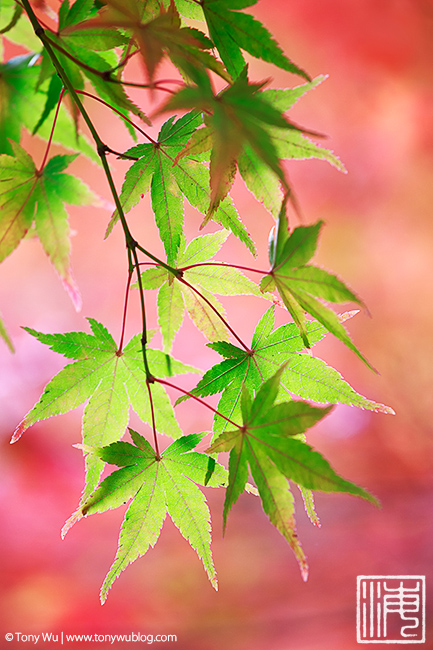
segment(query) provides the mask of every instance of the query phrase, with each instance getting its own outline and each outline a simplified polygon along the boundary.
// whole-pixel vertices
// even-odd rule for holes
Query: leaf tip
[[[16,428],[11,438],[10,443],[11,444],[13,444],[18,441],[26,429],[27,427],[24,419]]]
[[[380,509],[382,508],[382,505],[380,501],[377,497],[370,493],[366,491],[367,496],[363,498],[367,498],[367,500],[375,506]]]
[[[70,297],[75,308],[76,312],[80,312],[82,308],[82,298],[79,290],[75,282],[71,276],[62,279],[63,284],[66,290]]]
[[[102,588],[100,594],[100,601],[101,605],[104,605],[107,599],[108,595],[108,589],[106,589]]]
[[[302,579],[305,583],[306,582],[308,581],[309,573],[309,569],[308,565],[303,563],[300,567]]]
[[[389,415],[396,415],[396,413],[393,408],[386,405],[380,403],[376,403],[375,409],[371,409],[378,413],[381,413]]]
[[[82,518],[83,518],[83,514],[81,508],[78,509],[78,510],[73,513],[65,523],[61,530],[61,538],[64,539],[69,530],[73,527],[73,525]]]
[[[73,444],[72,447],[79,449],[84,453],[82,454],[88,454],[95,453],[95,448],[91,446],[85,444],[79,443],[75,443],[77,444]]]
[[[224,537],[226,532],[227,520],[227,512],[224,512],[223,515],[222,535]]]

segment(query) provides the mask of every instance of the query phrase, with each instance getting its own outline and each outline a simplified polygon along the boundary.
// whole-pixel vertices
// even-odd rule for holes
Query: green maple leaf
[[[4,34],[10,31],[16,25],[20,18],[23,12],[23,8],[19,5],[10,0],[4,0],[0,9],[0,34]]]
[[[173,267],[176,263],[182,237],[184,212],[183,206],[184,198],[194,207],[204,214],[208,211],[210,198],[209,171],[205,164],[197,160],[183,159],[174,165],[176,157],[202,122],[202,117],[194,110],[176,121],[173,116],[162,126],[157,142],[135,146],[125,153],[129,156],[135,156],[139,159],[134,162],[126,174],[120,197],[120,201],[125,212],[133,208],[146,193],[150,191],[154,215],[166,252],[168,264]],[[239,217],[231,200],[228,196],[219,206],[214,215],[214,220],[230,230],[255,254],[254,245]],[[110,232],[114,224],[118,219],[118,214],[115,210],[107,232]]]
[[[277,218],[280,211],[283,195],[279,176],[269,167],[263,161],[251,146],[245,145],[238,159],[238,165],[239,171],[247,187],[261,203]],[[293,129],[285,129],[269,126],[267,130],[277,154],[281,160],[295,159],[302,160],[313,158],[326,161],[342,172],[346,171],[344,166],[336,155],[331,151],[318,145],[305,135],[301,130]],[[261,92],[262,98],[279,111],[285,113],[308,91],[317,87],[326,77],[320,76],[310,82],[294,88],[280,89],[266,89]]]
[[[32,57],[28,55],[11,58],[8,62],[0,64],[0,151],[9,154],[13,153],[10,140],[19,142],[25,117],[29,111],[28,99],[33,103],[33,107],[40,111],[43,104],[43,96],[41,92],[35,97],[28,97],[29,85],[34,87],[37,75],[36,69],[29,65]]]
[[[64,173],[64,169],[75,159],[75,155],[61,155],[52,157],[41,170],[37,169],[31,157],[18,144],[11,142],[15,157],[5,154],[0,156],[0,262],[15,249],[34,223],[36,232],[47,255],[58,273],[76,308],[80,309],[81,301],[79,293],[71,274],[69,261],[70,251],[68,217],[64,203],[82,205],[91,203],[94,199],[94,195],[84,183],[75,177]]]
[[[211,37],[228,71],[234,76],[238,76],[243,70],[245,63],[241,50],[245,50],[257,58],[264,60],[288,71],[299,75],[309,80],[307,73],[302,70],[288,59],[266,28],[254,17],[238,10],[254,5],[257,0],[203,0],[201,4]]]
[[[227,418],[239,422],[241,417],[241,401],[242,391],[245,386],[250,392],[258,391],[264,380],[270,379],[279,367],[284,366],[281,376],[280,399],[286,399],[295,396],[323,404],[332,404],[341,403],[369,410],[392,414],[393,410],[382,404],[369,400],[356,392],[335,369],[329,366],[322,360],[304,352],[304,343],[295,324],[290,323],[273,330],[275,319],[275,307],[271,307],[260,320],[253,335],[250,352],[231,344],[217,342],[208,345],[225,358],[207,371],[194,389],[190,393],[202,397],[222,392],[217,411]],[[309,321],[306,326],[310,344],[318,343],[326,334],[326,328],[316,321]],[[219,434],[229,426],[224,418],[216,415],[214,423],[214,431]],[[178,403],[187,399],[179,398]]]
[[[362,488],[340,477],[322,456],[298,437],[328,413],[332,407],[322,408],[313,407],[305,402],[285,402],[274,405],[284,368],[280,369],[260,387],[253,401],[247,388],[242,389],[242,425],[219,436],[207,451],[212,454],[230,450],[229,465],[229,480],[226,493],[223,516],[225,526],[230,509],[243,491],[248,477],[248,467],[257,486],[264,510],[272,522],[287,540],[294,551],[300,565],[302,576],[306,579],[309,574],[305,556],[297,538],[295,526],[293,499],[287,479],[309,490],[318,490],[326,492],[345,492],[377,503],[376,499]]]
[[[226,311],[214,295],[255,295],[264,297],[256,284],[249,279],[239,270],[223,265],[209,265],[209,261],[215,256],[229,235],[228,231],[223,230],[196,238],[186,246],[184,239],[182,239],[177,261],[177,269],[182,271],[182,278],[177,278],[162,268],[150,269],[141,275],[144,289],[159,289],[158,298],[158,320],[164,340],[164,351],[170,352],[174,338],[182,323],[185,309],[197,327],[209,341],[228,340],[228,332],[224,323],[218,315],[224,316]]]
[[[14,154],[10,140],[19,143],[23,126],[30,132],[37,131],[39,136],[47,140],[50,135],[52,125],[46,120],[57,104],[60,92],[59,84],[61,80],[55,75],[38,87],[39,67],[34,65],[34,55],[23,55],[12,58],[4,64],[0,64],[0,153]],[[67,110],[61,105],[52,141],[74,151],[80,151],[93,160],[99,162],[99,158],[86,138],[81,134],[77,139],[73,122]]]
[[[207,69],[211,70],[226,80],[231,80],[230,76],[220,62],[213,55],[206,51],[213,47],[213,43],[199,30],[183,25],[174,2],[165,3],[121,3],[116,0],[109,0],[105,9],[99,16],[78,27],[86,29],[106,24],[111,27],[116,26],[131,33],[133,40],[140,50],[142,60],[144,64],[149,82],[153,82],[156,70],[163,58],[167,55],[178,69],[188,76],[199,73],[204,74]]]
[[[66,526],[65,531],[82,516],[104,512],[122,505],[127,501],[131,500],[121,528],[118,551],[101,589],[101,601],[104,602],[113,583],[125,568],[157,543],[167,513],[200,558],[212,584],[217,590],[217,580],[210,547],[211,541],[210,513],[203,493],[197,486],[219,487],[227,483],[227,471],[213,459],[205,454],[192,451],[204,434],[194,434],[183,437],[173,443],[158,457],[154,450],[144,438],[134,431],[129,430],[135,446],[125,442],[118,442],[93,451],[101,461],[117,465],[121,468],[106,477]]]
[[[35,33],[21,6],[14,0],[2,0],[0,4],[0,35],[5,34],[7,39],[12,42],[24,46],[27,50],[32,49],[37,51],[40,46],[40,42]],[[0,40],[0,56],[2,53],[2,44]],[[22,16],[25,19],[21,20]]]
[[[295,229],[289,234],[285,211],[287,202],[284,200],[275,231],[270,240],[269,255],[272,270],[262,279],[261,288],[265,291],[271,291],[276,287],[287,309],[291,315],[299,330],[306,347],[310,347],[305,312],[307,312],[324,325],[326,329],[343,342],[370,368],[374,370],[367,360],[352,342],[340,319],[323,301],[334,303],[354,302],[364,307],[363,302],[336,276],[321,268],[308,263],[316,251],[320,231],[323,225],[322,220],[311,226],[301,226]]]
[[[111,78],[111,70],[115,69],[118,63],[118,56],[114,49],[128,44],[129,39],[114,27],[109,27],[95,23],[94,13],[89,2],[74,3],[70,9],[68,0],[63,0],[59,13],[58,29],[56,33],[46,30],[45,37],[49,42],[58,61],[76,90],[84,90],[85,78],[90,81],[98,95],[121,115],[127,117],[129,113],[133,113],[146,123],[151,124],[142,110],[128,97],[123,87],[115,77]],[[42,62],[39,67],[40,71],[39,84],[56,73],[49,53],[44,49],[42,55]],[[135,139],[135,131],[129,122],[124,120],[125,125]],[[50,107],[47,99],[46,110]],[[82,20],[89,15],[90,20]]]
[[[179,14],[173,1],[165,11],[162,7],[159,15],[151,21],[145,24],[141,23],[134,31],[135,37],[140,48],[148,73],[149,81],[153,80],[156,67],[166,53],[179,70],[189,75],[194,75],[197,71],[209,69],[228,81],[230,76],[223,67],[207,50],[213,47],[212,42],[200,31],[190,27],[182,26]]]
[[[207,219],[213,218],[214,211],[230,190],[235,177],[237,161],[245,148],[253,150],[258,157],[273,173],[287,192],[289,188],[281,162],[269,131],[269,126],[285,130],[300,130],[292,124],[269,102],[264,99],[261,90],[265,83],[255,84],[249,83],[246,66],[234,83],[215,95],[208,80],[203,80],[196,86],[192,86],[179,90],[159,111],[182,109],[197,109],[206,112],[205,127],[194,133],[182,152],[176,158],[177,163],[183,156],[187,156],[212,148],[210,159],[210,181],[211,193]]]
[[[181,15],[187,18],[203,21],[205,20],[201,6],[193,0],[175,0],[176,7]],[[164,0],[164,5],[167,6],[170,4],[170,0]]]
[[[68,412],[87,401],[82,424],[83,444],[93,447],[104,446],[122,438],[128,423],[130,405],[143,422],[152,423],[151,407],[144,368],[140,335],[134,336],[121,352],[105,327],[93,319],[89,319],[92,334],[77,332],[62,334],[44,334],[26,327],[28,332],[53,350],[75,361],[64,368],[47,384],[40,399],[16,428],[12,441],[16,441],[28,427],[47,418]],[[167,394],[161,384],[154,382],[151,387],[152,398],[155,410],[158,414],[156,425],[158,431],[175,438],[182,435]],[[187,372],[197,372],[194,368],[183,364],[158,350],[147,349],[148,363],[155,377],[164,377]],[[104,464],[94,456],[88,456],[85,497],[96,487]]]

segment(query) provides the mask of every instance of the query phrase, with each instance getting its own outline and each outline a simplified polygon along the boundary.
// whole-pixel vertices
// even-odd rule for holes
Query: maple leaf
[[[262,96],[261,90],[266,82],[257,84],[249,83],[247,65],[233,83],[215,96],[209,81],[204,81],[199,85],[180,89],[159,111],[194,108],[206,112],[204,134],[200,128],[193,136],[176,159],[176,163],[184,156],[212,148],[210,160],[210,179],[211,193],[207,219],[212,218],[214,212],[231,188],[235,176],[237,160],[246,146],[250,147],[264,163],[277,177],[285,190],[288,191],[288,183],[274,144],[268,131],[269,127],[299,130],[299,127],[292,124]]]
[[[199,3],[195,2],[195,0],[175,0],[176,7],[181,15],[187,18],[194,19],[194,20],[205,21],[202,8]],[[164,0],[164,5],[167,6],[169,5],[171,0]]]
[[[111,78],[112,71],[118,65],[118,56],[114,49],[128,44],[128,38],[116,29],[104,27],[94,23],[92,18],[84,22],[80,22],[89,12],[89,2],[75,3],[70,9],[68,0],[63,0],[59,13],[59,21],[57,33],[46,29],[44,37],[54,51],[57,61],[76,90],[84,90],[85,77],[89,80],[99,96],[121,115],[126,117],[130,112],[138,116],[145,123],[150,124],[149,120],[143,112],[127,95],[122,85],[115,78]],[[52,62],[50,53],[44,48],[41,61],[39,83],[51,78],[56,72]],[[135,139],[135,130],[127,120],[123,120],[126,127]],[[78,129],[78,114],[75,118],[77,131]]]
[[[51,126],[46,120],[56,105],[60,95],[59,80],[56,74],[50,81],[38,86],[39,69],[34,64],[34,55],[19,55],[0,65],[0,153],[14,154],[10,140],[19,143],[23,126],[33,133],[37,130],[40,137],[46,139],[50,136]],[[61,105],[52,139],[54,143],[61,144],[72,151],[80,151],[93,160],[99,162],[99,158],[85,137],[81,134],[77,139],[72,119],[66,109]]]
[[[209,171],[205,164],[198,160],[184,159],[174,165],[176,157],[202,122],[202,117],[194,110],[177,120],[173,116],[161,128],[157,142],[135,146],[127,151],[126,155],[139,158],[127,171],[120,196],[120,201],[125,214],[131,209],[150,191],[153,211],[166,252],[168,265],[175,266],[182,236],[184,212],[183,208],[184,198],[194,207],[204,214],[207,212],[210,200]],[[229,229],[255,254],[255,246],[240,219],[231,199],[227,197],[215,211],[214,220],[224,227]],[[118,218],[118,212],[115,210],[106,234],[111,231]]]
[[[143,422],[152,423],[151,407],[144,368],[140,335],[134,336],[121,352],[109,332],[104,326],[93,319],[88,319],[93,333],[73,332],[62,334],[46,334],[25,328],[32,335],[55,351],[75,361],[64,368],[47,384],[39,400],[16,428],[11,442],[16,441],[28,427],[47,418],[68,412],[87,401],[82,424],[83,444],[95,447],[104,446],[122,437],[128,424],[130,405]],[[159,383],[154,383],[151,388],[152,400],[158,416],[156,426],[158,431],[174,438],[182,435],[165,389]],[[147,360],[155,377],[165,377],[180,373],[198,372],[193,368],[169,357],[159,350],[147,349]],[[88,456],[85,497],[96,487],[104,464],[94,456]]]
[[[10,0],[6,0],[2,3],[2,7],[0,9],[0,34],[4,34],[10,31],[17,23],[22,15],[23,9],[20,5],[16,5],[15,3]],[[6,8],[6,12],[4,11]]]
[[[245,145],[238,159],[238,165],[239,171],[247,187],[264,206],[277,218],[280,211],[282,202],[284,197],[279,176],[267,165],[263,161],[251,146]],[[345,167],[333,152],[316,144],[302,130],[292,129],[283,129],[278,127],[268,126],[267,130],[277,154],[282,161],[291,159],[302,160],[313,158],[326,161],[342,172],[346,172]],[[261,92],[262,99],[283,113],[287,112],[306,92],[317,87],[326,77],[320,76],[310,82],[294,88],[278,89],[266,89]]]
[[[338,277],[319,267],[307,264],[315,252],[320,231],[324,223],[320,221],[311,226],[301,226],[296,228],[289,234],[286,213],[286,200],[284,200],[276,227],[270,239],[269,254],[271,269],[267,275],[262,278],[261,287],[263,291],[271,291],[276,287],[287,309],[291,315],[299,330],[306,347],[311,347],[307,332],[306,311],[320,322],[335,336],[351,349],[369,368],[375,370],[353,343],[338,316],[321,301],[340,303],[352,301],[364,307],[364,304]]]
[[[284,368],[282,367],[260,387],[253,401],[247,388],[243,387],[241,406],[243,424],[234,430],[226,431],[219,436],[208,449],[207,453],[230,451],[229,464],[229,478],[224,506],[223,519],[225,527],[229,511],[244,489],[248,476],[248,467],[257,486],[264,509],[270,520],[288,541],[298,560],[303,578],[307,580],[308,568],[305,556],[296,534],[293,499],[287,479],[310,490],[318,490],[326,492],[344,492],[358,496],[377,504],[376,499],[362,488],[340,477],[322,456],[298,437],[328,413],[332,407],[318,408],[303,402],[292,401],[275,404]]]
[[[214,421],[214,431],[219,434],[228,427],[226,418],[239,421],[241,414],[241,396],[244,385],[251,392],[257,391],[265,380],[269,379],[279,367],[284,366],[280,378],[282,400],[295,396],[323,404],[332,404],[341,403],[373,411],[392,414],[393,410],[385,405],[369,400],[356,392],[335,369],[329,366],[322,360],[304,352],[304,343],[295,324],[290,323],[273,330],[275,319],[275,307],[271,306],[259,321],[252,338],[251,351],[247,351],[234,345],[223,342],[212,343],[208,345],[225,358],[223,361],[210,368],[190,393],[202,397],[222,392],[217,411],[224,417],[216,415]],[[309,321],[306,325],[309,341],[311,345],[321,340],[326,334],[326,328],[316,321]],[[184,401],[188,397],[180,397],[176,403]]]
[[[165,7],[163,3],[137,3],[131,2],[121,3],[116,0],[107,0],[107,6],[100,12],[99,16],[82,24],[80,28],[87,29],[105,25],[114,28],[118,27],[132,33],[132,37],[139,49],[147,74],[148,82],[153,83],[156,69],[166,54],[180,71],[189,76],[209,69],[228,81],[231,77],[217,59],[207,51],[213,47],[213,43],[203,33],[196,29],[182,25],[180,17],[174,2]]]
[[[121,468],[106,477],[71,519],[73,524],[83,516],[104,512],[122,505],[127,501],[132,500],[127,510],[121,529],[118,551],[101,589],[101,602],[104,602],[113,583],[125,568],[156,544],[167,514],[200,558],[212,585],[217,589],[217,580],[210,547],[211,539],[210,513],[203,492],[196,486],[219,487],[227,483],[227,471],[211,457],[191,450],[200,442],[204,434],[192,434],[176,440],[158,457],[155,451],[141,435],[129,429],[134,445],[120,441],[92,452],[102,461],[117,465]]]
[[[15,57],[4,63],[0,64],[0,151],[9,154],[13,153],[10,140],[19,142],[23,123],[28,110],[28,85],[35,85],[37,73],[36,69],[29,65],[33,56],[25,55],[23,56]],[[35,107],[39,112],[43,101],[43,95],[40,93],[30,98]]]
[[[16,248],[34,222],[37,235],[46,253],[60,277],[76,308],[80,310],[81,302],[80,295],[71,274],[69,261],[70,251],[68,217],[64,203],[80,205],[92,203],[94,195],[86,185],[76,177],[63,173],[64,169],[75,159],[76,155],[60,155],[52,157],[41,170],[37,169],[31,157],[15,141],[11,143],[15,157],[4,154],[0,156],[0,262]]]
[[[240,49],[247,51],[255,57],[264,60],[288,71],[299,75],[309,80],[308,74],[290,61],[262,23],[252,16],[243,12],[236,11],[256,4],[257,0],[203,0],[201,4],[211,37],[228,71],[234,76],[238,76],[242,71],[245,65],[245,61]]]
[[[0,34],[7,34],[6,38],[12,42],[23,46],[28,50],[38,51],[40,47],[40,42],[38,38],[35,34],[30,22],[25,19],[25,14],[21,5],[17,4],[15,0],[2,0],[0,6]],[[2,52],[1,41],[0,43],[0,55]],[[23,16],[24,20],[20,20]]]
[[[224,265],[218,266],[205,264],[215,256],[229,235],[228,231],[223,230],[196,238],[186,245],[183,237],[177,260],[177,269],[182,272],[182,278],[177,278],[162,268],[149,269],[142,274],[143,289],[159,289],[158,298],[158,320],[164,340],[164,351],[170,352],[174,338],[182,323],[185,309],[197,327],[209,341],[228,340],[228,333],[224,321],[217,315],[224,316],[225,310],[214,295],[253,295],[265,297],[260,292],[258,286],[237,269]]]

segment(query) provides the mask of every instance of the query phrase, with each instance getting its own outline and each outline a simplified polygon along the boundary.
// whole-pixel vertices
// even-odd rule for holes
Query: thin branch
[[[114,73],[124,67],[129,60],[130,59],[138,53],[141,51],[138,47],[137,49],[131,52],[129,52],[120,60],[118,64],[109,70],[110,73]],[[128,44],[128,49],[132,46],[131,39]]]
[[[216,409],[203,400],[192,393],[172,383],[162,379],[158,378],[154,378],[154,381],[167,386],[173,388],[194,399],[201,404],[228,422],[235,427],[239,429],[239,424],[237,424],[222,414]]]
[[[97,69],[90,66],[77,58],[60,45],[51,39],[49,36],[45,35],[45,41],[49,43],[50,45],[72,61],[81,68],[95,75],[100,77],[105,80],[109,80],[110,71],[101,71]]]
[[[153,85],[157,85],[161,83],[168,84],[175,84],[183,86],[185,86],[185,83],[179,79],[161,79],[154,82],[153,81]]]
[[[189,265],[184,267],[180,267],[179,270],[184,271],[194,268],[204,266],[220,266],[238,269],[240,270],[244,270],[249,272],[253,272],[265,275],[270,272],[262,270],[230,263],[220,262],[203,262]]]
[[[57,121],[60,108],[63,97],[64,96],[65,88],[63,87],[60,93],[51,130],[46,149],[41,165],[38,171],[40,173],[43,169],[45,165],[51,145],[54,132]]]
[[[141,342],[143,358],[147,382],[153,382],[153,376],[150,371],[147,359],[147,353],[146,349],[147,341],[147,335],[146,318],[144,294],[136,248],[135,246],[131,249],[131,253],[134,259],[134,264],[137,274],[137,278],[139,291],[141,311],[142,321],[142,333]]]
[[[88,92],[80,90],[74,90],[78,94],[86,96],[99,102],[109,108],[114,112],[121,116],[124,119],[139,132],[145,137],[153,144],[157,142],[142,129],[120,111],[112,106],[104,100]]]
[[[242,346],[247,352],[251,352],[250,348],[247,346],[228,323],[215,306],[195,287],[188,282],[182,277],[178,277],[178,280],[187,286],[204,300],[206,303],[214,312],[234,337]]]
[[[180,279],[182,274],[181,271],[173,267],[172,267],[158,259],[158,258],[154,256],[137,242],[135,242],[136,248],[137,248],[151,259],[156,263],[156,265],[160,266],[165,269],[177,278]]]
[[[124,339],[126,322],[126,318],[129,298],[131,279],[132,281],[133,269],[130,268],[128,272],[128,276],[125,296],[123,316],[122,323],[122,329],[120,343],[117,351],[117,355],[120,356],[122,352],[123,348]]]
[[[120,64],[114,68],[101,71],[87,64],[76,57],[66,49],[47,36],[46,39],[50,44],[51,46],[60,52],[81,68],[92,74],[99,77],[109,83],[118,84],[124,86],[146,89],[157,89],[174,95],[174,91],[162,87],[158,87],[160,83],[166,83],[163,81],[157,81],[149,84],[144,83],[130,82],[112,77],[112,73],[122,66]],[[168,81],[168,83],[176,83],[173,81]],[[177,83],[184,85],[182,81]],[[137,53],[135,51],[131,56]]]
[[[81,100],[51,46],[50,39],[46,37],[45,32],[39,23],[28,0],[22,0],[35,32],[44,45],[51,60],[65,87],[69,92],[88,127],[92,136],[106,176],[122,225],[128,250],[129,262],[129,272],[131,272],[132,263],[131,256],[132,255],[137,273],[140,292],[143,330],[142,341],[143,359],[147,381],[154,381],[149,368],[146,353],[146,320],[144,300],[144,296],[139,269],[139,263],[136,248],[138,247],[152,259],[163,266],[167,266],[143,248],[138,246],[129,229],[123,210],[106,157],[108,149],[101,139],[90,117],[82,104]],[[174,269],[174,273],[178,272]]]
[[[139,159],[138,157],[132,156],[119,152],[118,152],[110,147],[106,146],[107,152],[115,155],[120,159],[136,161],[140,160]]]
[[[125,81],[120,79],[109,78],[105,79],[111,83],[118,84],[124,86],[136,88],[141,89],[147,89],[151,90],[155,89],[166,92],[172,94],[176,94],[173,90],[161,87],[159,87],[159,81],[153,82],[149,84],[144,83],[132,82]]]
[[[155,417],[153,400],[151,390],[150,382],[148,380],[146,383],[148,391],[151,411],[152,427],[155,446],[156,457],[157,461],[161,459],[158,442],[157,435]]]

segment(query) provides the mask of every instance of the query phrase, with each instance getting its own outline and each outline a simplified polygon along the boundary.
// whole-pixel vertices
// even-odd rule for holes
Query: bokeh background
[[[0,308],[17,350],[14,356],[0,343],[0,556],[0,647],[23,647],[3,640],[5,632],[38,634],[42,632],[177,634],[177,650],[348,650],[356,647],[356,575],[427,575],[427,647],[433,648],[431,604],[433,529],[432,448],[433,390],[433,217],[433,5],[431,0],[304,0],[297,2],[263,0],[250,10],[268,26],[289,56],[312,75],[327,74],[330,78],[300,101],[291,114],[295,121],[331,136],[324,143],[345,161],[347,176],[320,161],[293,161],[287,166],[306,221],[326,220],[317,261],[342,276],[366,302],[373,318],[360,312],[348,325],[355,342],[381,373],[374,376],[341,343],[326,339],[316,352],[339,370],[359,392],[395,408],[395,417],[340,407],[310,434],[310,440],[344,476],[366,487],[381,499],[382,509],[345,495],[316,495],[322,529],[311,526],[298,499],[298,532],[310,562],[310,580],[304,585],[289,547],[268,521],[255,497],[244,495],[232,511],[224,540],[221,534],[222,494],[208,490],[214,529],[213,551],[221,588],[217,594],[208,583],[200,562],[172,524],[167,522],[156,547],[121,575],[102,608],[97,593],[115,554],[121,511],[82,520],[62,542],[59,529],[78,503],[83,473],[81,453],[71,446],[79,441],[81,409],[32,427],[16,445],[8,445],[12,430],[39,397],[44,385],[62,366],[62,360],[19,328],[23,325],[51,333],[85,328],[85,315],[101,320],[118,338],[126,279],[126,259],[120,228],[103,242],[111,202],[101,171],[89,162],[74,162],[74,170],[101,195],[101,207],[71,210],[74,274],[83,296],[83,311],[77,315],[37,241],[27,240],[0,267]],[[233,193],[241,215],[259,245],[258,265],[266,265],[267,238],[273,219],[238,182]],[[191,324],[186,322],[175,343],[174,355],[203,369],[217,359]],[[267,304],[245,298],[227,298],[224,303],[233,325],[247,340]],[[130,218],[135,234],[152,250],[160,251],[146,198]],[[103,135],[115,150],[129,146],[128,134],[105,112],[93,112]],[[210,427],[209,414],[189,403],[178,408],[178,417],[188,433]],[[296,78],[261,62],[251,62],[252,77],[258,80],[269,78],[275,87],[300,84]],[[232,237],[219,258],[252,264],[249,255]],[[127,334],[139,331],[138,300],[132,300]],[[186,227],[189,238],[196,235],[201,217],[190,209]],[[150,325],[156,325],[153,295],[148,296]],[[44,144],[35,142],[32,150],[42,156]],[[117,183],[126,168],[117,162]],[[279,325],[288,318],[281,309]]]

